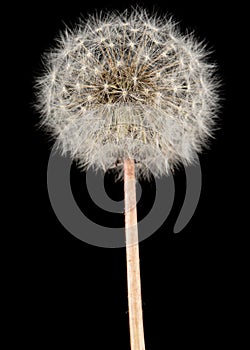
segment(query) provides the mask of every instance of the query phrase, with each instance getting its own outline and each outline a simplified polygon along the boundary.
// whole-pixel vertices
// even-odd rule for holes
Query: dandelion
[[[180,163],[190,164],[212,134],[218,101],[217,94],[217,82],[214,76],[215,66],[207,61],[205,47],[191,35],[182,35],[174,21],[157,15],[151,16],[143,9],[135,9],[122,13],[114,12],[99,16],[90,16],[85,20],[81,20],[75,29],[65,31],[58,39],[57,46],[46,55],[46,72],[37,80],[38,108],[42,115],[42,124],[51,132],[63,154],[68,154],[77,161],[80,167],[106,170],[112,167],[124,178],[125,198],[125,226],[127,249],[129,314],[130,318],[131,350],[144,350],[144,344],[140,290],[140,280],[135,191],[135,178],[164,175]]]

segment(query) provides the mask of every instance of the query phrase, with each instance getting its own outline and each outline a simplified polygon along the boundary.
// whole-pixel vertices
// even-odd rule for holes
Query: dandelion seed
[[[128,43],[128,46],[132,48],[133,50],[135,46],[135,43],[131,41]]]
[[[128,92],[126,90],[122,90],[122,96],[125,97],[127,96]]]
[[[136,76],[135,75],[132,79],[135,86],[137,84],[137,80],[138,80]]]
[[[139,28],[130,28],[130,31],[133,33],[135,33],[139,31]]]
[[[103,86],[105,92],[106,91],[107,91],[109,86],[106,82]]]

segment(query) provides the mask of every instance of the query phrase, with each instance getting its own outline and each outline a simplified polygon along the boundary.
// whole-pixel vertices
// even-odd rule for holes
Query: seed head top
[[[146,11],[137,9],[130,12],[118,13],[113,12],[102,16],[91,16],[86,20],[80,22],[74,30],[64,32],[58,40],[57,46],[46,57],[46,70],[38,80],[38,106],[43,116],[42,121],[54,134],[63,153],[68,153],[86,168],[90,167],[107,169],[125,158],[133,158],[136,162],[137,175],[148,175],[149,170],[156,176],[166,173],[179,162],[187,163],[192,161],[196,152],[199,152],[211,133],[217,104],[216,88],[217,84],[214,78],[214,65],[207,63],[205,49],[190,35],[181,36],[175,23],[171,20],[148,15]]]

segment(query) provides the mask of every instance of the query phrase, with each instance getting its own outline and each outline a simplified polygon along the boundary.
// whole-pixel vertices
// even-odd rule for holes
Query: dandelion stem
[[[138,232],[137,221],[136,198],[135,177],[134,160],[130,159],[124,159],[124,189],[125,211],[125,225],[126,247],[127,271],[128,294],[129,314],[130,340],[131,350],[145,350],[142,310],[141,291],[140,272],[139,255]]]

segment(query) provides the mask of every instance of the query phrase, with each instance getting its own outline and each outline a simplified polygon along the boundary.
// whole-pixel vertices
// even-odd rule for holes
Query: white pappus
[[[56,139],[62,152],[70,154],[82,167],[106,170],[114,165],[120,171],[123,158],[133,158],[136,163],[136,175],[147,177],[151,172],[155,176],[163,175],[180,162],[186,164],[192,162],[196,153],[200,151],[212,134],[218,103],[217,89],[218,81],[215,75],[215,65],[207,62],[207,53],[204,45],[196,41],[193,35],[182,35],[174,21],[165,17],[150,14],[145,10],[137,8],[123,13],[113,12],[102,15],[89,16],[86,20],[81,20],[73,30],[65,30],[58,39],[55,47],[46,55],[44,71],[37,80],[36,88],[38,101],[37,105],[42,117],[42,124],[48,128]]]

